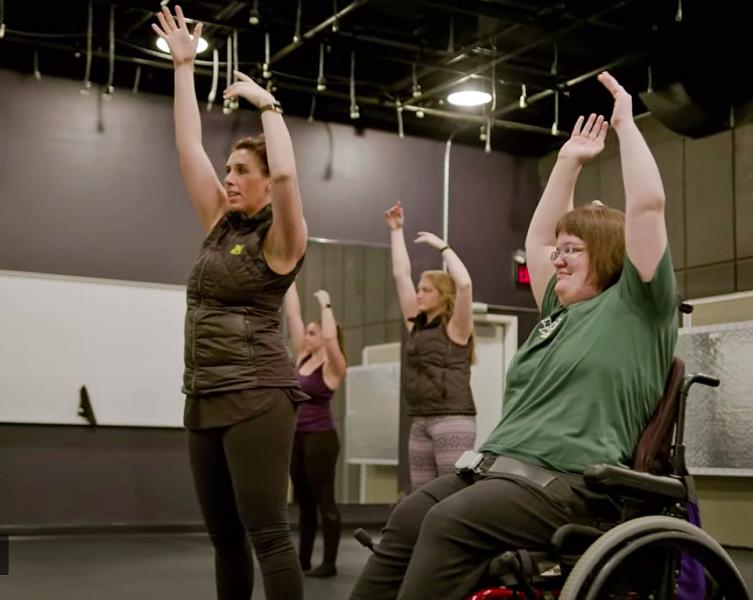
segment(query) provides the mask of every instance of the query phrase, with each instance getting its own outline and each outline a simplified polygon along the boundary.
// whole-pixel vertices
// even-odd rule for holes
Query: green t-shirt
[[[592,463],[629,464],[635,446],[663,391],[677,340],[677,297],[670,253],[667,248],[651,281],[642,283],[639,273],[626,256],[619,281],[596,297],[565,307],[561,306],[554,292],[555,276],[549,283],[542,304],[542,319],[516,354],[509,368],[501,421],[483,445],[481,451],[502,454],[538,463],[556,470],[579,473]]]

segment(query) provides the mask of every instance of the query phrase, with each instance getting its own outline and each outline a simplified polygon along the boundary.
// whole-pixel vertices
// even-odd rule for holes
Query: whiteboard
[[[344,458],[346,463],[357,464],[397,464],[398,459],[400,400],[400,362],[348,367],[346,393],[345,451]]]
[[[185,311],[185,287],[6,271],[0,271],[0,422],[59,424],[81,424],[86,422],[77,414],[80,386],[86,385],[98,423],[102,425],[182,427],[183,397],[180,391],[183,367],[183,322]]]
[[[501,417],[505,385],[506,367],[504,342],[505,324],[497,322],[484,323],[475,322],[475,346],[476,362],[471,369],[471,378],[470,382],[477,413],[476,420],[476,439],[473,448],[479,448],[487,439],[492,430],[499,424]]]

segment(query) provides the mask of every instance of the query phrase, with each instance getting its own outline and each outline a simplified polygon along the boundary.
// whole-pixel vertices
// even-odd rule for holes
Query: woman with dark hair
[[[251,598],[253,580],[251,541],[262,571],[267,600],[293,600],[302,598],[302,577],[291,538],[287,515],[288,467],[296,418],[294,402],[305,399],[282,341],[279,312],[283,297],[300,267],[306,247],[307,232],[303,217],[292,144],[276,98],[240,72],[234,73],[238,81],[224,91],[225,98],[243,97],[260,110],[264,137],[243,139],[235,145],[226,162],[224,183],[219,180],[202,145],[201,121],[194,88],[193,63],[202,27],[198,24],[190,35],[180,7],[176,6],[175,17],[164,7],[153,30],[169,43],[175,74],[174,116],[177,152],[184,183],[207,235],[195,260],[188,282],[185,330],[185,366],[183,390],[186,395],[184,423],[188,430],[188,449],[198,500],[215,553],[217,597],[222,600]]]
[[[455,463],[464,451],[472,449],[476,435],[475,407],[470,385],[470,370],[474,355],[471,277],[458,255],[440,237],[428,232],[419,232],[416,243],[424,243],[437,250],[446,262],[448,271],[425,271],[414,289],[411,273],[411,265],[403,234],[404,211],[399,202],[385,212],[385,219],[390,229],[392,268],[405,325],[409,334],[405,349],[405,375],[408,412],[412,419],[409,437],[409,453],[411,490],[414,491],[440,475],[452,472]]]
[[[336,561],[340,537],[340,515],[335,498],[335,474],[340,445],[330,406],[331,398],[344,379],[347,365],[343,347],[342,330],[336,322],[328,292],[320,290],[314,294],[321,309],[320,320],[304,325],[296,286],[294,282],[286,294],[284,304],[286,318],[295,355],[301,389],[311,398],[299,405],[297,429],[295,433],[290,471],[294,495],[299,507],[299,560],[305,575],[313,577],[330,577],[337,574]],[[311,570],[311,557],[318,524],[317,511],[321,519],[323,542],[323,563],[318,567]]]
[[[506,550],[546,548],[556,528],[570,522],[592,523],[600,519],[614,522],[620,514],[608,498],[588,491],[581,474],[592,463],[628,464],[638,439],[663,392],[677,337],[676,291],[664,217],[664,191],[657,166],[632,116],[631,96],[606,71],[597,77],[615,99],[611,122],[619,141],[626,201],[625,214],[596,203],[572,210],[573,191],[582,166],[603,150],[608,125],[602,116],[579,117],[569,141],[563,146],[527,232],[526,247],[534,296],[543,316],[509,366],[501,421],[464,470],[436,479],[401,502],[392,513],[379,542],[351,596],[354,600],[391,599],[455,600],[463,597],[479,583],[492,557]]]

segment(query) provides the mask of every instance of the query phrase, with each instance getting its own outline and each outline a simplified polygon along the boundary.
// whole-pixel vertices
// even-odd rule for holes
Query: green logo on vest
[[[236,244],[229,252],[230,254],[235,255],[240,255],[242,252],[244,248],[244,244]]]

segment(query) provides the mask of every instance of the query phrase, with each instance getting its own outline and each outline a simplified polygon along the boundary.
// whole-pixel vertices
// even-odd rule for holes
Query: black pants
[[[567,475],[557,476],[544,487],[517,476],[497,476],[482,478],[475,483],[450,473],[430,482],[399,503],[388,520],[381,539],[352,592],[351,600],[416,600],[458,600],[475,591],[487,570],[489,561],[497,554],[509,549],[528,548],[546,548],[553,533],[558,527],[569,522],[589,522],[592,514],[592,500],[580,477]],[[617,515],[609,510],[609,516],[613,518]]]
[[[337,432],[334,430],[322,432],[295,432],[290,472],[295,500],[299,506],[300,515],[299,526],[300,531],[299,560],[303,570],[311,569],[311,557],[318,524],[318,512],[321,518],[321,525],[323,537],[323,564],[335,566],[340,538],[340,514],[335,499],[335,473],[339,447]]]
[[[248,538],[249,533],[264,579],[264,587],[267,600],[297,600],[302,598],[302,576],[291,537],[287,513],[288,467],[296,418],[295,408],[283,391],[271,389],[270,393],[280,394],[280,400],[266,413],[231,426],[200,430],[188,430],[188,445],[191,465],[199,503],[215,553],[217,596],[219,600],[248,600],[251,596],[253,581],[252,554]]]

